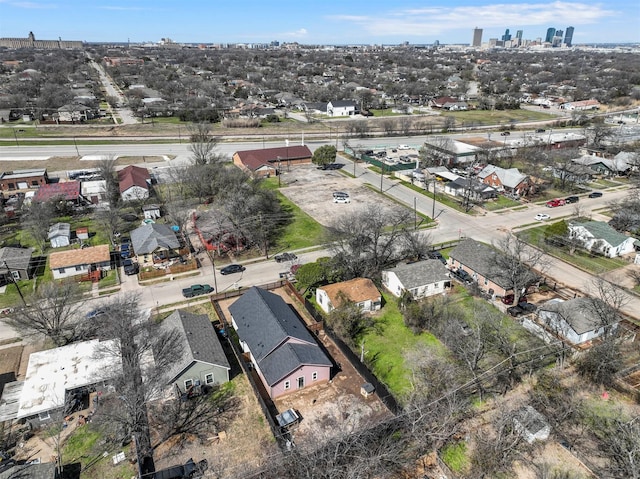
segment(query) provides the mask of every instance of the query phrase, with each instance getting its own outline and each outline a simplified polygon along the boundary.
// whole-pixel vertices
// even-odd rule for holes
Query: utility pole
[[[432,181],[433,181],[434,188],[433,195],[432,217],[432,220],[435,220],[435,212],[436,194],[436,181],[435,176]]]

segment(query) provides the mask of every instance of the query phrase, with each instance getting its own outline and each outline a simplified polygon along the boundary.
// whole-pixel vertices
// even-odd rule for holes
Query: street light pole
[[[20,287],[15,279],[6,262],[6,260],[3,260],[3,267],[6,268],[8,276],[9,276],[10,280],[15,286],[24,306],[25,306],[26,308],[27,304],[20,288]]]

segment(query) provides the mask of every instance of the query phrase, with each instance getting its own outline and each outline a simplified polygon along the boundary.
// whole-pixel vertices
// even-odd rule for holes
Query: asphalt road
[[[353,181],[361,184],[368,183],[400,202],[428,216],[434,212],[439,226],[428,231],[433,244],[455,239],[465,236],[489,243],[495,242],[513,228],[537,223],[533,217],[538,213],[549,213],[553,221],[571,215],[572,207],[547,208],[543,205],[528,205],[525,209],[503,213],[488,212],[483,216],[470,216],[441,204],[419,194],[358,164],[354,166],[349,160],[342,158],[346,170],[355,174]],[[286,270],[287,264],[278,264],[271,259],[248,264],[244,273],[225,276],[213,272],[212,264],[205,262],[199,276],[184,278],[151,286],[139,286],[134,277],[123,276],[124,280],[122,290],[140,294],[140,304],[144,309],[182,301],[181,289],[196,283],[209,283],[219,291],[262,284],[277,280],[280,272]],[[159,163],[159,168],[188,161],[189,153],[187,144],[158,145],[148,144],[119,145],[80,147],[84,155],[104,155],[110,153],[132,156],[152,156],[175,155],[174,159]],[[547,273],[559,283],[586,293],[593,279],[591,275],[551,257],[546,257],[550,267]],[[11,158],[21,158],[51,156],[66,156],[75,154],[75,147],[59,146],[41,147],[3,147],[0,156],[4,162],[8,150]],[[585,197],[581,198],[580,204],[590,212],[605,207],[609,201],[621,198],[627,194],[625,189],[608,191],[600,198],[590,199]],[[239,143],[222,143],[218,149],[225,154],[239,150],[260,148],[263,142],[243,142]],[[640,298],[625,293],[628,299],[624,312],[637,318],[640,311]],[[328,255],[328,251],[315,251],[308,253],[297,253],[302,262],[314,261],[319,257]],[[415,138],[393,138],[394,143],[414,145],[419,141]],[[87,300],[87,309],[93,309],[103,299]],[[379,143],[380,139],[367,140],[368,148]],[[312,142],[310,146],[312,150],[326,142]],[[12,331],[0,329],[0,337]],[[599,218],[597,212],[593,216]]]

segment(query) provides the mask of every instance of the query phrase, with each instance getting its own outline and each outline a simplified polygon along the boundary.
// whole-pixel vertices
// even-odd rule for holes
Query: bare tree
[[[640,420],[637,416],[630,418],[623,411],[619,410],[605,417],[596,416],[592,418],[592,429],[599,441],[599,446],[607,455],[609,460],[608,467],[610,477],[623,477],[631,479],[640,479]]]
[[[45,249],[46,243],[48,239],[48,231],[51,219],[54,215],[54,208],[52,203],[48,202],[32,202],[27,211],[22,215],[21,220],[22,225],[29,233],[36,243],[42,255]]]
[[[117,163],[117,159],[115,155],[108,155],[99,161],[97,168],[100,175],[105,182],[105,196],[111,208],[116,208],[121,199],[120,194],[118,176],[116,169]]]
[[[538,275],[533,271],[544,272],[547,266],[544,260],[544,252],[538,249],[531,247],[513,233],[509,232],[506,236],[494,243],[494,247],[500,252],[494,256],[495,277],[500,279],[505,286],[505,290],[513,290],[514,298],[514,304],[518,303],[520,297],[526,292],[527,288],[539,281]]]
[[[382,269],[399,260],[401,256],[398,246],[398,241],[402,239],[411,222],[410,211],[405,209],[397,209],[391,210],[381,209],[376,206],[370,206],[366,209],[339,217],[333,223],[329,234],[333,253],[344,278],[348,279],[361,276],[372,277],[378,274]]]
[[[80,291],[76,283],[67,282],[58,284],[50,281],[41,285],[29,298],[29,305],[18,308],[7,321],[13,328],[28,336],[36,336],[48,338],[57,346],[62,346],[83,338],[87,334],[85,322],[79,318],[79,312],[82,305]]]
[[[119,233],[122,225],[122,221],[118,209],[112,206],[108,208],[104,208],[96,211],[96,223],[100,226],[101,230],[107,234],[112,245],[115,245],[116,234]]]
[[[201,122],[200,123],[196,123],[189,127],[190,138],[191,142],[189,146],[189,149],[192,154],[191,158],[194,165],[204,165],[221,162],[222,158],[214,152],[219,140],[212,135],[210,124]]]
[[[110,342],[104,341],[98,353],[101,357],[109,357],[122,364],[122,374],[112,380],[116,393],[111,397],[109,402],[99,409],[95,420],[110,427],[118,426],[116,439],[121,441],[133,436],[140,461],[148,467],[153,467],[153,458],[147,406],[149,402],[156,397],[160,389],[164,387],[164,373],[177,358],[181,350],[180,341],[176,332],[161,328],[160,324],[150,321],[138,308],[139,298],[135,295],[126,295],[117,297],[102,307],[105,312],[102,320],[96,324],[97,332],[100,338],[115,340]]]

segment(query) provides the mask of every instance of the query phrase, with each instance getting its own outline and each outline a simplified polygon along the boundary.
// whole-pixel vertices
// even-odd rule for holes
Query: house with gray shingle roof
[[[156,262],[161,262],[167,259],[179,249],[180,245],[175,233],[170,227],[164,224],[153,223],[151,224],[145,224],[132,231],[130,235],[133,249],[136,256],[141,267]]]
[[[434,259],[407,264],[400,264],[391,269],[382,271],[382,285],[396,297],[401,297],[405,291],[409,291],[414,300],[443,293],[451,284],[449,272],[440,260]]]
[[[450,253],[447,265],[451,271],[463,270],[469,273],[480,289],[492,295],[503,296],[512,290],[512,286],[505,273],[497,266],[496,255],[503,253],[490,246],[469,238],[460,242]]]
[[[635,248],[634,245],[636,238],[620,233],[604,222],[590,221],[591,222],[568,224],[570,237],[581,242],[584,248],[588,250],[611,258],[634,252]]]
[[[488,165],[480,171],[477,176],[482,182],[495,188],[499,191],[505,191],[509,193],[525,196],[531,192],[535,186],[529,176],[522,173],[516,168],[505,169],[494,165]]]
[[[4,247],[0,249],[0,285],[3,279],[9,282],[12,278],[16,280],[29,280],[30,265],[33,249],[29,248]]]
[[[270,397],[274,399],[285,394],[328,381],[330,377],[332,363],[318,344],[303,322],[289,305],[278,295],[257,287],[251,287],[229,307],[232,318],[232,324],[238,335],[241,347],[248,356]]]
[[[594,339],[604,334],[607,326],[602,321],[596,311],[606,310],[602,307],[595,307],[598,299],[581,297],[565,301],[557,298],[546,302],[538,307],[538,321],[559,337],[574,344],[580,344]]]
[[[230,365],[222,346],[207,314],[194,314],[181,310],[177,310],[162,321],[162,327],[167,330],[177,332],[181,347],[179,359],[175,360],[168,371],[166,371],[165,380],[167,384],[175,385],[183,395],[201,386],[211,386],[228,382],[229,378]]]

